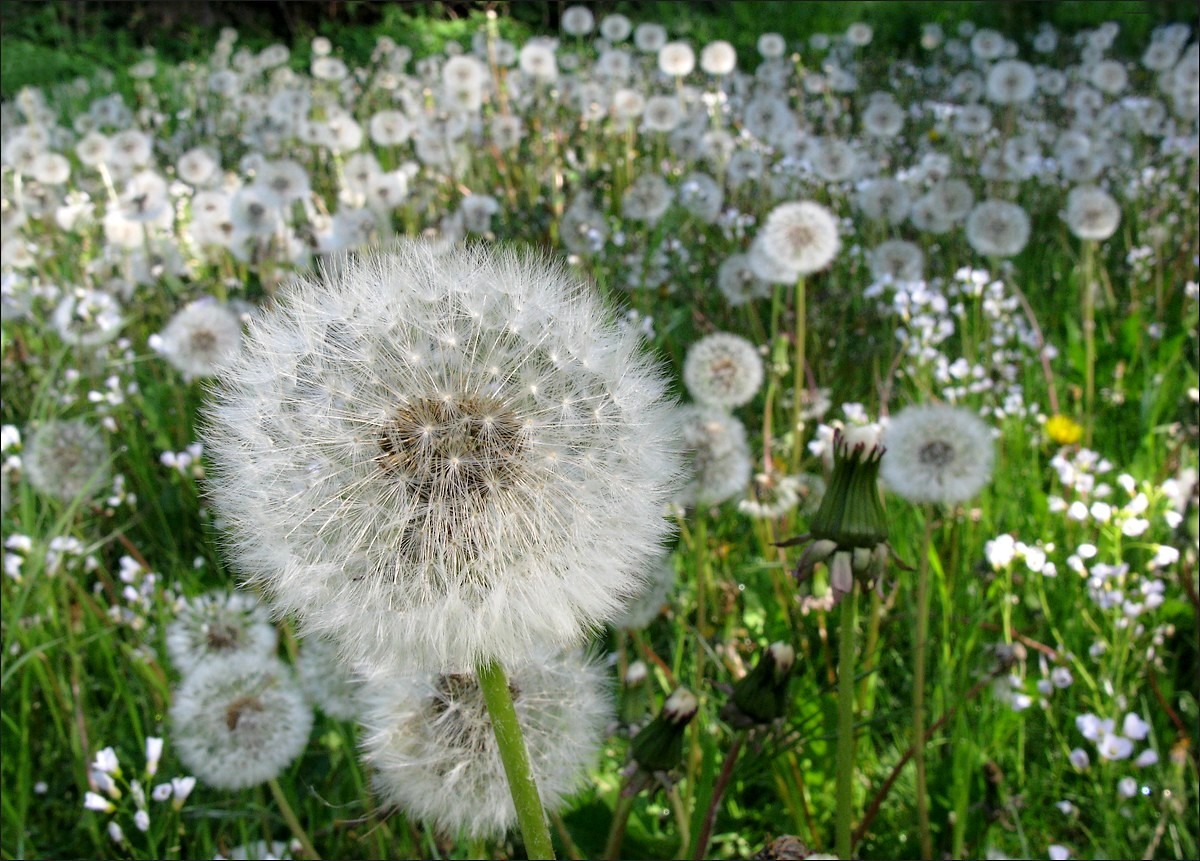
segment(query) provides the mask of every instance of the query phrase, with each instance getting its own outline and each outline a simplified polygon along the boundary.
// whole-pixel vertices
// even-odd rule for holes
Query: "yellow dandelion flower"
[[[1082,437],[1083,429],[1081,425],[1065,415],[1057,414],[1047,420],[1045,424],[1045,431],[1050,440],[1060,445],[1070,445],[1078,443]]]

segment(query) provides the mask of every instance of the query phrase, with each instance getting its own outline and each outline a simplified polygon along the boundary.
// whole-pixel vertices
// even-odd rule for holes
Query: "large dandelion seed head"
[[[730,408],[742,406],[750,401],[760,388],[764,377],[763,362],[755,346],[745,338],[731,333],[718,332],[707,336],[696,342],[688,351],[684,366],[684,380],[689,392],[696,401],[710,406]]]
[[[990,480],[994,455],[994,447],[991,430],[978,416],[964,409],[944,404],[934,404],[909,407],[892,417],[884,432],[882,441],[888,451],[881,464],[881,478],[896,494],[910,501],[951,504],[964,502],[975,496]]]
[[[717,505],[743,492],[750,480],[752,469],[752,461],[745,426],[735,417],[718,408],[700,405],[688,405],[680,408],[683,445],[691,466],[691,480],[679,491],[674,501],[683,507]]]
[[[1120,206],[1109,193],[1095,186],[1079,186],[1072,189],[1069,193],[1064,217],[1072,233],[1081,239],[1102,241],[1111,237],[1119,225],[1121,216]]]
[[[757,248],[752,248],[752,261],[757,259],[755,253],[770,264],[764,267],[755,266],[756,272],[767,281],[794,281],[797,277],[815,273],[829,266],[840,248],[837,220],[828,209],[814,202],[804,201],[782,204],[772,210],[755,239]],[[790,274],[790,278],[779,278],[780,274]]]
[[[193,302],[176,312],[153,344],[164,357],[189,380],[212,375],[240,349],[242,334],[241,321],[236,312],[222,303],[210,299]]]
[[[243,654],[233,657],[207,660],[188,673],[175,694],[170,714],[174,748],[181,762],[201,781],[217,789],[239,790],[276,778],[303,750],[307,743],[313,719],[312,711],[287,666],[274,658]]]
[[[338,269],[299,283],[252,327],[243,354],[221,374],[204,441],[215,467],[211,488],[216,506],[228,524],[235,564],[308,633],[332,635],[352,661],[469,672],[486,659],[514,663],[535,647],[568,645],[614,616],[641,582],[640,572],[670,528],[661,514],[675,486],[679,463],[675,410],[666,400],[662,372],[640,352],[638,335],[613,326],[591,290],[552,264],[528,255],[466,247],[438,257],[426,243],[408,242],[386,252],[344,258]]]
[[[22,458],[23,469],[32,486],[41,493],[64,502],[69,502],[81,497],[90,497],[106,483],[110,472],[108,447],[100,431],[82,419],[70,420],[50,420],[40,425],[30,436]]]
[[[999,200],[985,200],[974,207],[967,218],[966,234],[969,244],[979,253],[990,256],[1009,257],[1019,253],[1025,246],[1029,238],[1031,229],[1029,216],[1023,208],[1017,204]]]
[[[484,698],[474,675],[445,673],[412,677],[382,677],[364,689],[363,744],[366,758],[375,771],[373,783],[382,800],[400,806],[411,817],[472,838],[498,837],[516,824],[516,815]],[[538,658],[510,669],[509,686],[541,800],[548,811],[559,810],[581,783],[601,741],[611,711],[600,668],[575,652],[550,659]]]
[[[176,669],[185,674],[206,661],[243,654],[266,658],[272,655],[276,647],[277,632],[270,622],[267,610],[251,592],[222,589],[187,599],[166,631],[166,643],[169,656]]]

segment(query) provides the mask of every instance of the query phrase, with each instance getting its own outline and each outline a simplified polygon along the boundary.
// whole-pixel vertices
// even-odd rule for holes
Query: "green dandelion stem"
[[[305,857],[311,859],[317,859],[321,857],[313,845],[303,826],[297,817],[276,779],[272,778],[267,783],[282,816],[294,836],[300,843]]]
[[[1093,288],[1095,242],[1085,240],[1083,248],[1083,281],[1082,285],[1083,319],[1082,325],[1085,347],[1085,445],[1090,447],[1092,443],[1095,405],[1096,322],[1095,317],[1095,294]]]
[[[497,661],[493,660],[477,668],[477,677],[483,694],[510,789],[528,856],[533,861],[555,858],[554,852],[544,811],[533,775],[521,728],[519,723],[504,669]]]
[[[855,661],[855,631],[858,588],[852,588],[842,600],[839,636],[838,695],[838,711],[836,757],[836,803],[835,850],[838,858],[852,858],[853,794],[855,753],[854,723],[855,693],[854,665]]]
[[[931,548],[933,513],[931,506],[925,505],[924,512],[925,527],[916,587],[917,614],[914,651],[913,718],[912,726],[919,838],[922,858],[932,858],[932,842],[930,829],[925,751],[925,697],[929,618],[929,556]]]
[[[799,431],[802,405],[802,393],[805,389],[806,347],[806,281],[804,276],[800,276],[795,286],[794,312],[795,316],[795,339],[794,384],[791,427],[790,431],[793,436],[792,457],[791,466],[793,470],[798,470],[803,450],[802,436]]]
[[[626,792],[626,782],[622,782],[622,789],[618,794],[617,804],[614,810],[612,823],[603,857],[609,861],[617,861],[620,857],[620,852],[636,793]]]

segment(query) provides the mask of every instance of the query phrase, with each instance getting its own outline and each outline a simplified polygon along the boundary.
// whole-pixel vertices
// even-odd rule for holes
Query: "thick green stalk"
[[[504,669],[497,661],[493,660],[477,669],[477,676],[488,710],[500,755],[506,774],[528,856],[532,861],[553,860],[555,856],[544,811],[540,799]]]
[[[838,713],[836,759],[836,805],[835,850],[838,858],[849,859],[852,855],[853,797],[855,754],[854,721],[855,697],[854,671],[855,655],[855,630],[858,588],[854,586],[842,600],[839,636],[838,695]]]
[[[1090,447],[1092,443],[1095,405],[1095,364],[1096,360],[1095,319],[1095,292],[1093,288],[1095,243],[1085,239],[1083,249],[1083,279],[1082,288],[1083,314],[1083,331],[1085,347],[1085,408],[1086,412],[1085,425],[1085,445]]]
[[[914,653],[913,716],[913,746],[916,775],[916,796],[921,857],[927,859],[932,858],[932,841],[930,828],[925,753],[925,698],[929,611],[929,559],[933,514],[930,506],[925,506],[924,513],[925,524],[924,537],[919,563],[916,592],[917,614]]]
[[[635,793],[626,794],[624,783],[614,810],[613,819],[603,857],[609,861],[619,861],[621,847],[634,801]]]
[[[806,388],[805,372],[806,364],[806,281],[804,276],[799,276],[795,288],[794,308],[795,318],[795,347],[793,404],[791,430],[793,437],[791,468],[793,472],[798,471],[803,451],[803,439],[799,429],[802,404],[802,395]]]

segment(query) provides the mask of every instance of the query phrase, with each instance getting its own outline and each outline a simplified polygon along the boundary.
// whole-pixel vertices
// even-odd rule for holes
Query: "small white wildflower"
[[[1146,519],[1138,517],[1131,517],[1123,522],[1121,528],[1122,534],[1127,537],[1139,537],[1146,532],[1151,523]]]
[[[91,790],[85,793],[85,800],[84,805],[86,809],[99,812],[110,813],[116,809],[115,805],[108,799]]]
[[[161,737],[149,736],[146,740],[145,744],[146,752],[146,774],[151,777],[156,774],[163,749],[164,742]]]
[[[1144,740],[1148,734],[1150,729],[1150,725],[1141,719],[1136,713],[1130,712],[1125,715],[1122,726],[1122,735],[1129,739],[1137,741]]]
[[[1097,744],[1098,751],[1102,759],[1113,761],[1126,759],[1132,754],[1133,744],[1128,738],[1107,731]]]
[[[121,772],[119,761],[114,749],[110,746],[104,748],[97,753],[92,764],[92,768],[103,773],[115,775],[119,776]]]
[[[195,777],[189,776],[172,778],[170,782],[174,798],[173,803],[173,807],[177,810],[181,809],[186,800],[191,793],[195,786],[197,781]]]
[[[985,555],[990,565],[996,570],[1000,570],[1010,565],[1014,561],[1016,544],[1015,539],[1010,534],[1003,534],[985,544]]]

